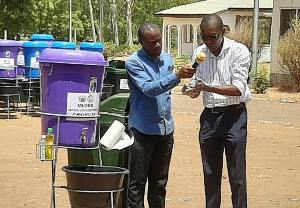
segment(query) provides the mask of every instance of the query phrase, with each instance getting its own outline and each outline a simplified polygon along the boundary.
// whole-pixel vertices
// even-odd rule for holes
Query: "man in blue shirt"
[[[139,42],[142,46],[142,49],[130,56],[126,63],[126,66],[130,91],[130,96],[129,101],[130,105],[129,126],[136,140],[130,149],[131,156],[130,173],[130,182],[128,194],[128,208],[144,208],[144,204],[145,186],[148,178],[148,200],[149,208],[165,208],[166,187],[168,178],[169,168],[174,141],[173,135],[174,129],[174,123],[171,111],[171,89],[178,85],[180,79],[192,77],[196,70],[186,65],[174,73],[174,65],[172,59],[169,54],[162,52],[162,37],[160,29],[157,25],[150,23],[146,23],[139,28],[138,32]]]

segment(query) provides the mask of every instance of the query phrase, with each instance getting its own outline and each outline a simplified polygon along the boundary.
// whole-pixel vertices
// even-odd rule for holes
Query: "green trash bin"
[[[17,83],[21,86],[20,95],[20,102],[23,103],[27,103],[29,97],[28,97],[30,92],[28,91],[33,90],[35,87],[36,89],[40,87],[40,80],[38,79],[24,79],[18,82],[20,83]],[[32,95],[33,92],[31,92]]]
[[[128,85],[128,81],[126,73],[125,65],[125,61],[116,60],[110,61],[108,68],[107,66],[106,68],[106,72],[104,80],[104,84],[110,84],[114,85],[113,89],[112,90],[112,95],[120,93],[129,93],[130,91]]]

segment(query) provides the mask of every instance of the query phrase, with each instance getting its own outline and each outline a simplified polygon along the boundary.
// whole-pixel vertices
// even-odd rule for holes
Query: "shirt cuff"
[[[176,81],[175,82],[177,86],[181,81],[177,76],[176,73],[173,73],[174,77],[175,75],[175,79]],[[173,78],[173,77],[172,76],[172,78]]]
[[[236,86],[242,95],[243,97],[245,94],[245,87],[243,83],[241,82],[234,82],[233,85]]]

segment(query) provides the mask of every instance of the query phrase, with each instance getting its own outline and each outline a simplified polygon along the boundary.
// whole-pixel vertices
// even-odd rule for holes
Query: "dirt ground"
[[[293,208],[300,207],[300,179],[299,175],[300,161],[300,94],[282,93],[275,89],[269,89],[266,95],[254,95],[254,99],[248,104],[249,121],[248,132],[247,163],[248,193],[249,208]],[[40,118],[24,115],[17,113],[14,119],[0,118],[0,208],[16,208],[23,207],[38,208],[50,206],[51,186],[51,162],[42,162],[36,159],[35,145],[40,138]],[[202,98],[192,99],[175,92],[173,96],[173,108],[176,125],[175,138],[175,147],[172,159],[167,194],[167,208],[188,208],[205,207],[202,166],[198,142],[199,116],[202,110]],[[60,149],[56,179],[58,185],[66,185],[65,176],[60,167],[67,164],[67,155],[65,149]],[[226,169],[224,165],[222,192],[222,208],[231,207],[230,196],[230,189]],[[70,207],[68,200],[68,192],[64,189],[57,189],[56,196],[56,205],[60,208]]]

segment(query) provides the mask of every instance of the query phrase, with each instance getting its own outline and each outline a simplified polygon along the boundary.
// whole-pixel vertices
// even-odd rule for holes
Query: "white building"
[[[208,14],[216,14],[221,17],[225,25],[232,30],[236,27],[236,23],[240,18],[247,17],[252,17],[253,15],[254,0],[208,0],[175,7],[155,13],[156,17],[162,17],[163,21],[163,50],[171,54],[172,45],[171,34],[171,29],[175,27],[177,31],[177,41],[174,41],[174,44],[177,44],[177,54],[180,56],[184,54],[192,54],[194,49],[198,46],[199,25],[203,17]],[[259,14],[260,18],[271,18],[273,6],[273,0],[259,0]],[[259,61],[264,62],[270,62],[270,43],[267,43],[265,46]]]

